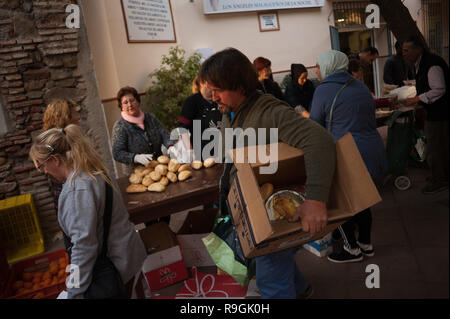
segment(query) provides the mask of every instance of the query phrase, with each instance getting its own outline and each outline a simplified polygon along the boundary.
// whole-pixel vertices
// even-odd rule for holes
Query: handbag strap
[[[105,190],[106,194],[105,207],[103,218],[103,239],[101,255],[103,256],[107,256],[107,246],[110,227],[111,223],[112,215],[112,209],[113,195],[112,188],[105,180]]]
[[[330,116],[329,120],[328,131],[331,132],[332,118],[334,107],[336,103],[338,97],[341,93],[345,87],[346,87],[355,80],[352,76],[351,78],[347,80],[343,86],[339,89],[334,98],[330,109]]]

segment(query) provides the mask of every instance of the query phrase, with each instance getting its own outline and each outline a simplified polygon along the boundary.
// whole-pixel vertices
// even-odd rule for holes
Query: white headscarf
[[[324,52],[318,56],[317,60],[317,64],[319,65],[322,78],[323,79],[336,72],[346,70],[348,66],[349,61],[346,55],[339,51],[334,50],[330,50]]]

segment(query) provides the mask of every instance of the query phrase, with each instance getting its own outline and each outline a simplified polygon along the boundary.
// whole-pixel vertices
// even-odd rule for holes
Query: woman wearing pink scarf
[[[152,114],[143,112],[140,108],[140,97],[135,88],[126,86],[120,89],[117,95],[118,106],[121,110],[121,118],[114,124],[112,137],[113,143],[112,152],[115,160],[122,163],[127,164],[127,174],[131,173],[136,164],[145,165],[162,154],[161,147],[163,144],[167,148],[175,143],[170,140],[170,134]]]

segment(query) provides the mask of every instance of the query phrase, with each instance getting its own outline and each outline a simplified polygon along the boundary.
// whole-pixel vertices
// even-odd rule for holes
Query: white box
[[[303,248],[310,252],[319,257],[323,257],[328,255],[333,251],[332,238],[331,232],[322,238],[312,242],[303,245]]]

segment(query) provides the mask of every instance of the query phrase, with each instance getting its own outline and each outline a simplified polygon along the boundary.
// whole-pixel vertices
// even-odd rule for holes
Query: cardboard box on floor
[[[211,208],[209,209],[190,211],[187,216],[181,228],[177,233],[177,240],[181,246],[186,266],[189,268],[194,266],[198,267],[205,266],[215,266],[215,264],[203,243],[202,238],[207,236],[213,230],[215,219],[218,214],[218,209]]]
[[[139,232],[142,239],[147,250],[148,255],[143,264],[142,271],[149,287],[151,291],[157,290],[188,278],[188,274],[187,270],[180,247],[173,232],[165,222],[160,222],[149,226]]]
[[[327,203],[328,217],[328,225],[320,232],[314,235],[302,231],[300,222],[290,223],[285,220],[279,220],[271,223],[266,212],[265,205],[261,195],[259,186],[267,182],[273,183],[275,191],[283,189],[303,190],[306,179],[303,151],[283,143],[278,143],[278,168],[275,174],[259,174],[259,168],[269,164],[253,163],[248,163],[248,160],[243,160],[247,163],[235,163],[237,174],[229,192],[228,203],[244,254],[247,258],[251,258],[271,253],[310,242],[318,239],[329,233],[349,218],[359,212],[378,203],[381,198],[372,180],[362,159],[351,134],[347,133],[336,144],[336,168],[329,199]],[[260,146],[252,146],[244,148],[244,159],[248,159],[248,154],[269,154],[269,144]],[[236,159],[236,149],[229,152],[235,162]],[[257,153],[260,147],[264,148],[262,153]]]

